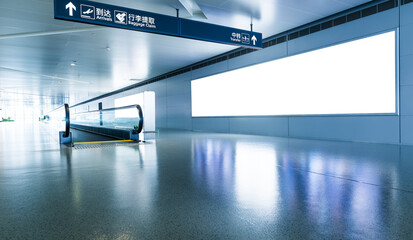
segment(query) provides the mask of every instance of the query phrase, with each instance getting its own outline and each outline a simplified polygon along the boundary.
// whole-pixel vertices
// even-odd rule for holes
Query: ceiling
[[[50,98],[76,98],[76,100],[86,99],[136,83],[194,63],[231,50],[236,47],[226,45],[133,31],[102,27],[54,19],[53,0],[13,0],[11,1],[0,1],[0,93],[15,92],[32,96],[46,96]],[[95,0],[99,2],[174,16],[177,8],[181,10],[179,16],[210,23],[249,30],[252,17],[254,31],[262,32],[264,38],[361,4],[368,0],[314,0],[310,1],[296,0],[196,0],[207,19],[189,14],[177,0]]]

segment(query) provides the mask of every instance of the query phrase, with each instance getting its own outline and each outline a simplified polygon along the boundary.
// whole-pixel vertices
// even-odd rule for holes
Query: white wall
[[[376,14],[276,45],[186,73],[103,99],[104,108],[112,106],[115,98],[149,90],[156,92],[156,120],[157,128],[172,128],[199,131],[230,133],[240,133],[315,139],[354,141],[413,145],[413,67],[413,17],[413,3],[401,6],[400,24],[399,20],[399,9],[397,8]],[[379,33],[400,27],[400,110],[401,116],[362,116],[358,115],[340,116],[301,116],[233,117],[217,117],[191,118],[191,97],[190,84],[191,80],[234,69],[284,57]],[[97,101],[89,104],[97,108]]]

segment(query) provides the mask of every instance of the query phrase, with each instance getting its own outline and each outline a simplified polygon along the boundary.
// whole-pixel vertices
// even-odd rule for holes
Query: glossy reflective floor
[[[161,130],[157,141],[143,145],[82,149],[60,148],[55,140],[42,124],[0,123],[0,239],[413,239],[413,147],[390,145],[304,140],[256,136],[200,133]]]

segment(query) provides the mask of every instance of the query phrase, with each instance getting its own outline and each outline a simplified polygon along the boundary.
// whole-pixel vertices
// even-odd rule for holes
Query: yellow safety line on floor
[[[77,142],[73,143],[76,145],[81,144],[92,144],[107,143],[112,143],[127,142],[134,142],[134,140],[114,140],[112,141],[103,141],[87,142]]]

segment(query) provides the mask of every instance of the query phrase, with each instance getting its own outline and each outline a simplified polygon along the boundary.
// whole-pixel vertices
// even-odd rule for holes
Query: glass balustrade
[[[125,130],[137,130],[139,134],[142,130],[143,124],[143,117],[141,107],[138,105],[132,105],[128,106],[92,111],[88,111],[76,113],[70,115],[71,120],[71,124],[74,126],[79,125],[93,127],[97,127],[114,129]]]

